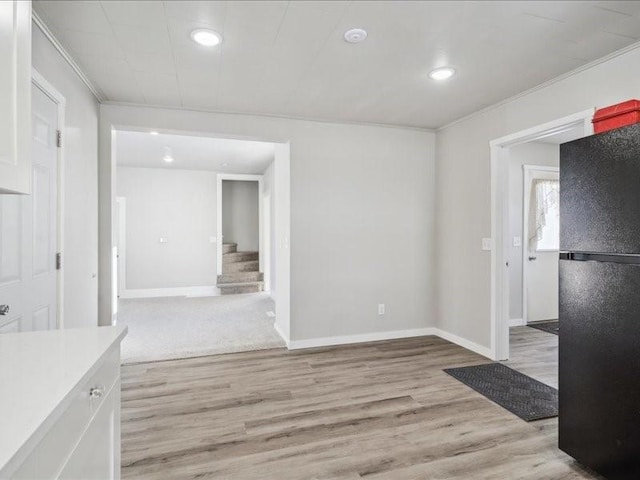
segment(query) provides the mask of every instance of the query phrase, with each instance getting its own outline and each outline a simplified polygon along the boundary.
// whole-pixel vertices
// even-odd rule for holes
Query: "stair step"
[[[259,260],[259,252],[234,252],[232,253],[223,254],[223,264],[238,262],[250,261]]]
[[[223,262],[222,270],[223,274],[241,272],[259,272],[259,261],[255,260],[250,261],[239,262],[225,263]]]
[[[218,275],[217,280],[218,284],[238,283],[247,282],[254,282],[263,281],[264,277],[264,273],[257,271],[250,271],[248,272],[243,272],[229,273]]]
[[[237,243],[223,243],[223,251],[222,249],[223,254],[232,253],[233,253],[237,252]]]
[[[260,281],[256,282],[245,282],[237,283],[219,284],[218,286],[222,295],[235,294],[250,293],[254,293],[263,291],[264,286],[263,282]]]

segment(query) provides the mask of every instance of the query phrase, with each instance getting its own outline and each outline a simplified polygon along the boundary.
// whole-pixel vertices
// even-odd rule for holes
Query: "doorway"
[[[37,72],[32,71],[32,134],[31,138],[32,174],[31,195],[0,195],[0,333],[55,329],[63,327],[62,280],[62,212],[63,208],[62,189],[62,152],[60,139],[64,118],[65,98]]]
[[[250,293],[268,291],[264,279],[270,277],[271,251],[267,248],[270,231],[271,215],[265,215],[265,198],[262,175],[224,174],[217,174],[217,266],[217,286],[222,295]]]
[[[524,271],[523,261],[525,257],[524,253],[514,260],[511,250],[515,242],[510,227],[509,190],[509,171],[513,152],[516,147],[537,142],[555,143],[555,145],[593,134],[593,127],[591,122],[595,109],[591,109],[525,130],[495,140],[490,143],[491,153],[491,189],[492,206],[491,210],[493,247],[491,251],[491,352],[493,360],[510,360],[510,315],[511,299],[510,276],[514,262],[520,263],[522,270]],[[526,247],[525,238],[520,238],[520,248]]]
[[[122,346],[123,362],[132,363],[282,347],[287,345],[276,324],[289,310],[280,306],[280,299],[266,289],[264,279],[279,276],[270,266],[278,264],[272,246],[277,236],[276,213],[283,208],[272,208],[274,197],[282,196],[277,185],[286,186],[281,177],[285,166],[278,167],[278,145],[272,143],[205,136],[187,132],[141,131],[137,129],[120,129],[115,132],[115,191],[112,232],[116,254],[112,262],[115,298],[112,310],[117,316],[117,323],[128,325],[129,333]]]

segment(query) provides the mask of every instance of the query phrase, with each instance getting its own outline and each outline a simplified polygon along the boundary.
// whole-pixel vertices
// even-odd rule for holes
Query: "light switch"
[[[491,251],[492,247],[492,239],[490,238],[482,238],[482,250],[485,251]]]
[[[522,244],[521,237],[517,236],[516,236],[514,237],[513,238],[513,247],[520,247]]]
[[[215,244],[216,242],[216,238],[215,236],[211,236],[209,237],[209,241],[211,244]]]
[[[165,237],[160,237],[159,239],[159,243],[167,243],[167,238]]]

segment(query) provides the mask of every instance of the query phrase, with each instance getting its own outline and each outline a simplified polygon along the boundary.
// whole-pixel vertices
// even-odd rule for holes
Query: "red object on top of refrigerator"
[[[594,126],[594,133],[601,133],[618,128],[634,124],[640,122],[640,100],[633,99],[618,104],[596,110],[592,122]]]

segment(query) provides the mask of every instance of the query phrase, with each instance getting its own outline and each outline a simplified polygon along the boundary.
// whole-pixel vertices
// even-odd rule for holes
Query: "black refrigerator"
[[[581,463],[611,480],[625,479],[640,479],[640,124],[626,127],[563,144],[560,148],[560,162],[559,361],[559,447]]]

